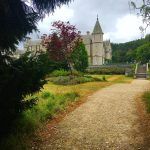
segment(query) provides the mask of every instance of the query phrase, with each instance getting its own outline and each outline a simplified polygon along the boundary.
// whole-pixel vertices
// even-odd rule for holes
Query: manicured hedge
[[[92,68],[87,70],[86,72],[92,74],[104,74],[108,75],[113,74],[125,74],[125,68],[113,67],[114,68],[110,67],[109,67],[107,68]]]

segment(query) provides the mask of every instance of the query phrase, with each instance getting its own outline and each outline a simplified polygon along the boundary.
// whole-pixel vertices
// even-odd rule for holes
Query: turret
[[[93,42],[97,42],[95,43],[99,42],[103,42],[103,32],[101,26],[99,22],[98,16],[97,15],[97,20],[95,25],[94,28],[92,35],[93,35]]]
[[[104,55],[103,39],[103,32],[99,22],[98,16],[96,22],[96,23],[94,27],[94,29],[92,35],[92,47],[93,61],[93,65],[98,65],[102,64],[100,65],[104,64],[104,57],[105,53]]]

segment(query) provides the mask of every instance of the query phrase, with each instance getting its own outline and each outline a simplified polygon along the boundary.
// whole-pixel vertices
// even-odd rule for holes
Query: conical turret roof
[[[93,33],[91,34],[103,34],[102,28],[101,28],[98,17],[97,16],[97,20],[96,23],[94,27]]]

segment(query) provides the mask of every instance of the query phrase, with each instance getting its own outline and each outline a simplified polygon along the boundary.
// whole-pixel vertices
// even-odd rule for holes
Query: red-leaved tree
[[[72,69],[72,64],[71,55],[74,49],[74,48],[81,40],[80,32],[78,32],[74,25],[72,25],[68,22],[57,21],[52,24],[53,29],[52,30],[52,34],[48,35],[49,36],[45,35],[43,37],[43,44],[46,48],[48,52],[51,59],[55,61],[61,61],[66,60],[67,64],[71,71]]]

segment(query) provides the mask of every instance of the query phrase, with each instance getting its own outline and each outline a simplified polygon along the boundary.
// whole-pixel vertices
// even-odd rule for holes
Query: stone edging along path
[[[133,80],[131,84],[123,83],[115,84],[108,87],[102,89],[96,92],[92,95],[88,97],[88,101],[86,102],[70,113],[60,122],[56,125],[53,134],[49,134],[45,140],[43,138],[43,141],[38,149],[53,150],[98,150],[96,149],[103,150],[107,150],[117,149],[126,150],[147,149],[147,145],[144,145],[144,139],[143,134],[141,134],[139,118],[137,111],[135,99],[139,96],[150,87],[150,81],[146,80]]]

